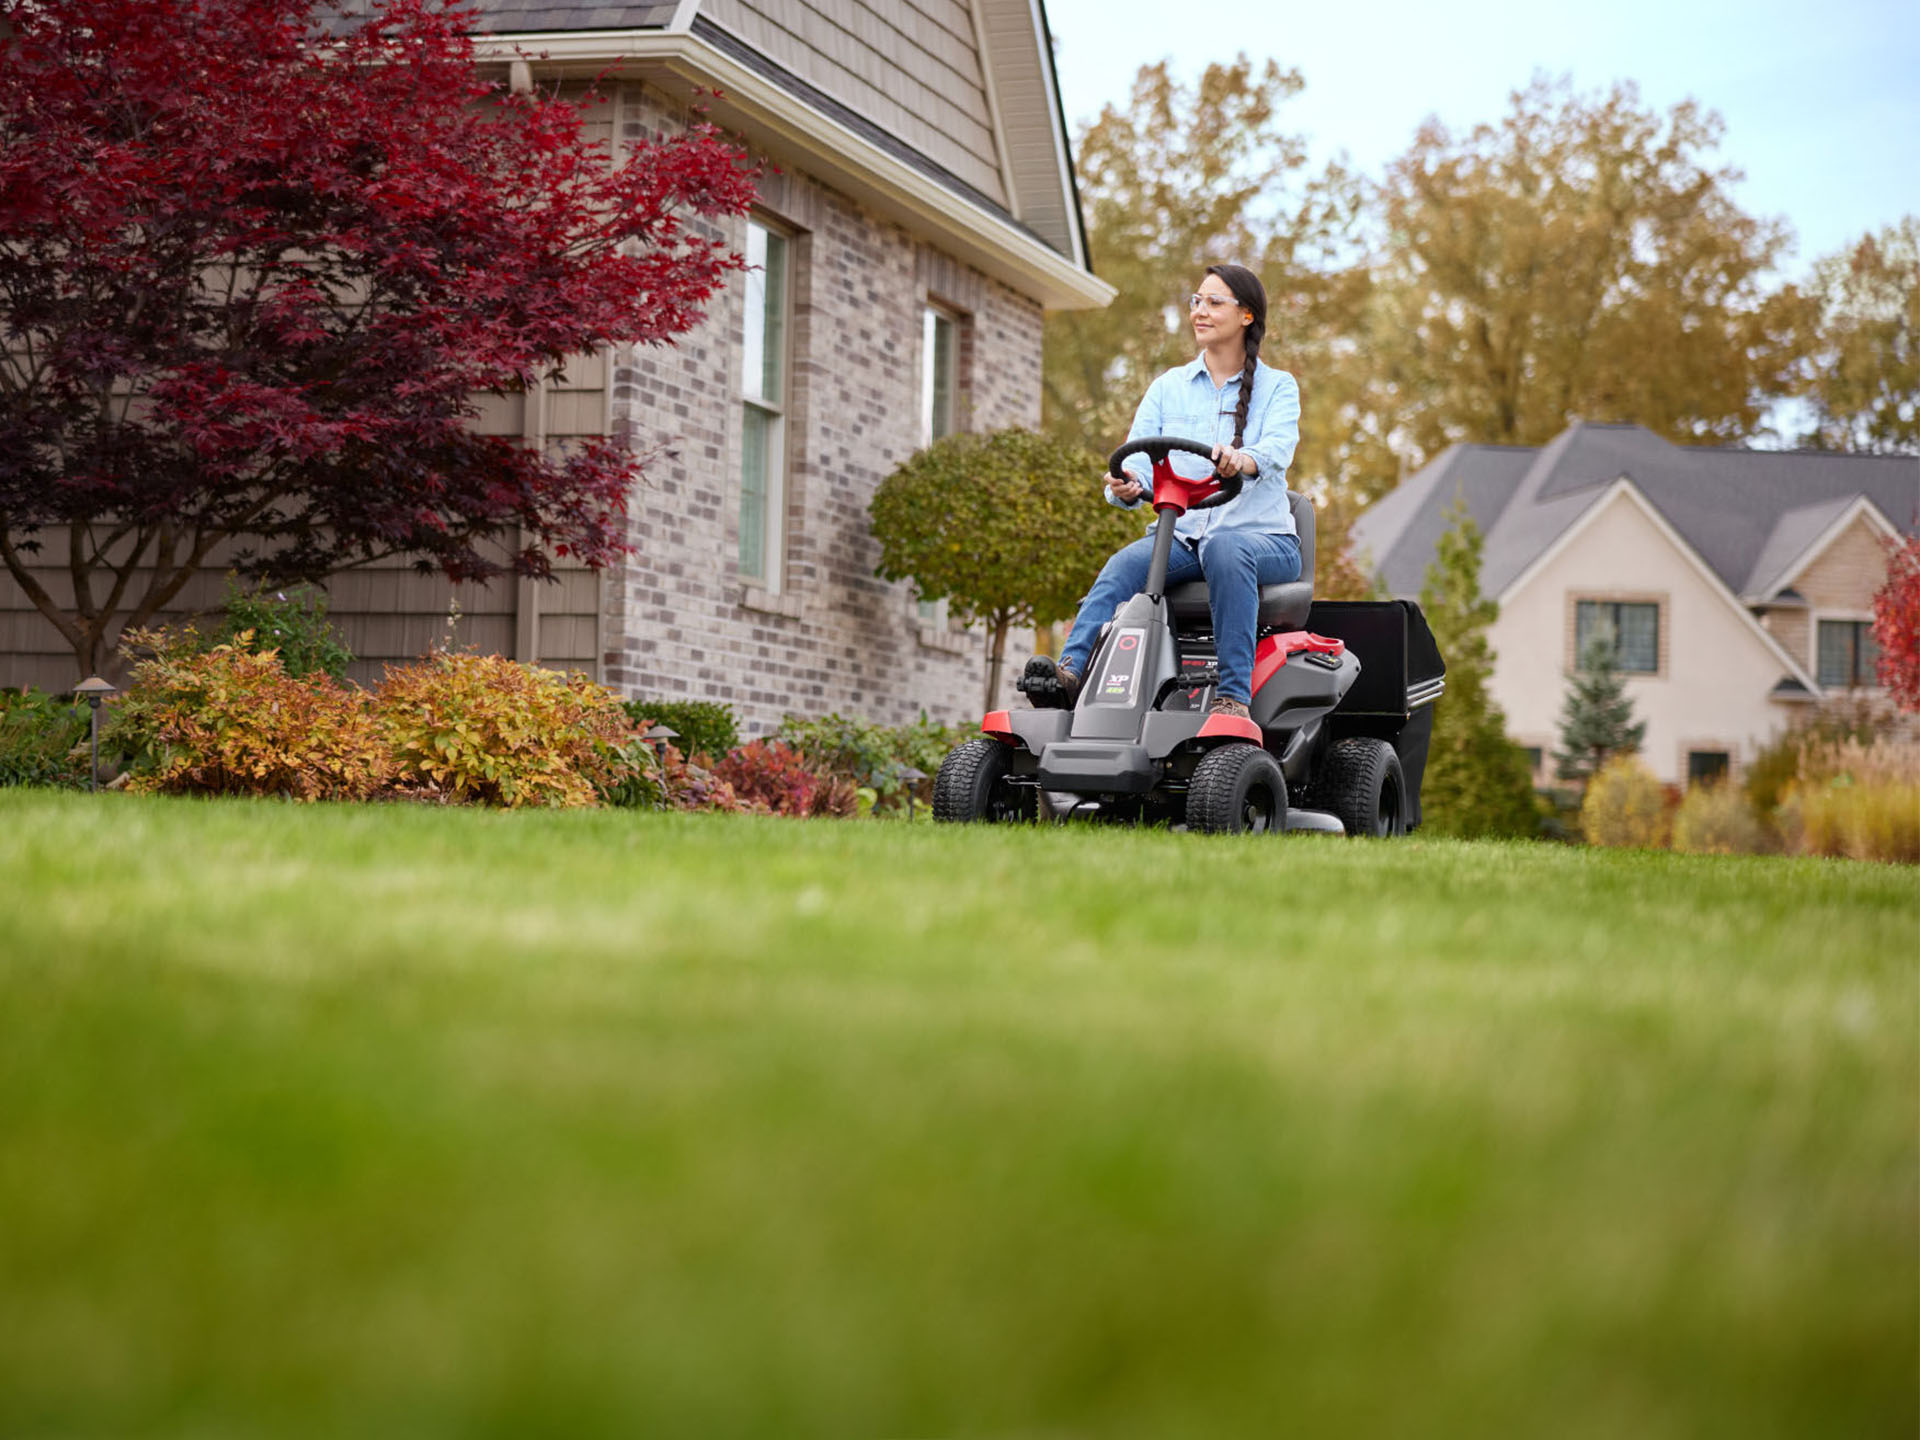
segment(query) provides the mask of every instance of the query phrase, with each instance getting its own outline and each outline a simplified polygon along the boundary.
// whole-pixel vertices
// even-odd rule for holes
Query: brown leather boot
[[[1244,719],[1250,718],[1250,711],[1247,704],[1227,698],[1215,698],[1208,709],[1211,716],[1228,716]]]

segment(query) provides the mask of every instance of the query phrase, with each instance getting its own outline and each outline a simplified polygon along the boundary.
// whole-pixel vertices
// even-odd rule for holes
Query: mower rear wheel
[[[1396,753],[1388,742],[1374,737],[1348,737],[1332,744],[1314,774],[1313,793],[1320,806],[1338,816],[1349,836],[1392,837],[1406,834],[1403,800],[1405,779]]]
[[[1276,834],[1284,830],[1287,807],[1286,779],[1277,761],[1261,747],[1248,743],[1227,743],[1210,750],[1196,766],[1187,791],[1186,822],[1189,829],[1202,832]]]
[[[1034,792],[1008,783],[1010,749],[1003,741],[982,737],[967,741],[951,752],[942,764],[934,782],[933,809],[935,821],[956,823],[1021,821],[1033,818]]]

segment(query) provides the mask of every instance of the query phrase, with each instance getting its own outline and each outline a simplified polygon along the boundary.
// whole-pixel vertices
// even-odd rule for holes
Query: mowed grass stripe
[[[1111,829],[1007,830],[617,814],[536,815],[153,801],[0,792],[0,1431],[28,1433],[602,1433],[844,1435],[1371,1433],[1913,1433],[1920,1368],[1920,1018],[1916,874],[1889,867],[1443,843],[1247,842]]]

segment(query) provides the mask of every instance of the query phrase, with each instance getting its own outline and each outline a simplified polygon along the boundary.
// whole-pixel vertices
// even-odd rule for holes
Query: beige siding
[[[1559,716],[1571,661],[1570,618],[1573,598],[1647,598],[1661,601],[1661,673],[1627,676],[1624,683],[1637,717],[1648,724],[1642,758],[1662,781],[1683,782],[1689,749],[1726,750],[1737,770],[1796,712],[1769,697],[1773,687],[1788,671],[1728,599],[1658,529],[1637,503],[1622,492],[1606,504],[1548,566],[1503,600],[1489,635],[1496,659],[1490,692],[1507,717],[1508,732],[1516,742],[1550,751],[1557,743]]]
[[[1010,203],[1002,181],[971,11],[965,0],[911,0],[879,6],[860,0],[706,0],[701,13],[814,86],[878,124],[1001,206]]]
[[[1871,610],[1873,593],[1886,582],[1887,556],[1880,532],[1861,515],[1805,568],[1786,582],[1818,610]]]

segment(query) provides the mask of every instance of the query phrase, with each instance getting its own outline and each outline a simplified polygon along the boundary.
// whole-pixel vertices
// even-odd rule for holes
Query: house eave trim
[[[551,75],[618,75],[631,65],[640,79],[674,75],[688,87],[718,88],[723,95],[709,100],[716,123],[740,130],[750,142],[796,157],[808,171],[884,215],[943,243],[959,258],[1040,301],[1048,309],[1068,310],[1104,308],[1117,293],[1114,287],[1038,239],[977,206],[690,32],[612,30],[480,36],[474,40],[477,61],[499,64],[523,58]]]

